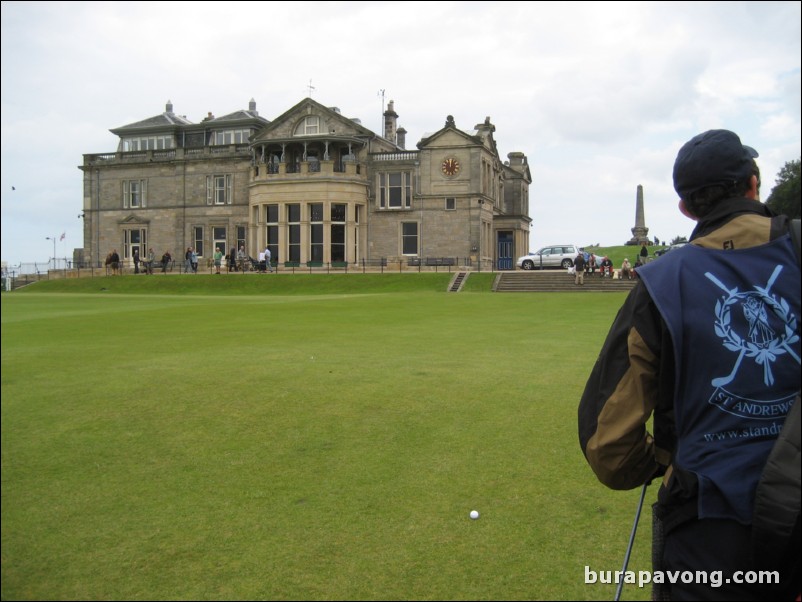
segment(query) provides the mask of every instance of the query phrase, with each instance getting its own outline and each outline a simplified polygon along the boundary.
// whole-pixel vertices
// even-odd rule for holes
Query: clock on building
[[[451,157],[443,160],[441,166],[441,170],[444,175],[449,176],[453,176],[457,175],[460,169],[460,162],[455,158]]]

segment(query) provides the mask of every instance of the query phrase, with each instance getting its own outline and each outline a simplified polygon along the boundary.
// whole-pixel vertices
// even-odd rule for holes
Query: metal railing
[[[515,271],[515,269],[499,269],[497,261],[485,260],[476,260],[470,257],[416,257],[406,257],[361,259],[355,262],[337,261],[273,261],[273,273],[303,273],[394,272],[452,272],[463,271],[478,272]],[[5,267],[2,272],[3,290],[12,290],[20,286],[43,280],[68,278],[105,277],[114,275],[111,267],[100,263],[70,261],[63,259],[50,259],[47,263],[27,262]],[[154,264],[152,274],[163,274],[214,273],[214,264],[203,259],[196,273],[187,268],[184,259],[173,259],[163,273],[160,260]],[[137,273],[133,264],[123,262],[118,270],[120,275],[131,275]],[[241,274],[258,273],[262,270],[230,270],[225,266],[224,273]],[[146,270],[140,264],[139,274],[147,274]],[[502,264],[509,265],[508,259]]]

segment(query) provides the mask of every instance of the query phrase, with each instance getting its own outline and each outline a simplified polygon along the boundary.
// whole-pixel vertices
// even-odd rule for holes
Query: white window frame
[[[378,188],[379,192],[378,197],[380,210],[408,210],[412,208],[413,175],[411,171],[399,171],[397,172],[382,172],[378,173]],[[393,182],[396,178],[400,178],[400,182]]]
[[[320,117],[316,115],[308,115],[297,126],[294,133],[295,136],[312,136],[320,134]]]
[[[207,175],[206,189],[207,195],[207,205],[224,205],[233,203],[233,174],[217,174],[215,175]]]
[[[214,132],[213,145],[221,145],[242,144],[247,143],[250,137],[250,129],[236,129],[234,130],[222,130]]]
[[[147,206],[146,197],[146,180],[142,179],[140,180],[122,180],[122,186],[123,208],[132,209],[144,208]]]
[[[405,256],[418,256],[420,251],[420,223],[416,221],[411,222],[401,222],[399,225],[399,230],[401,250],[401,254]],[[410,253],[405,251],[405,244],[407,240],[414,238],[415,244],[415,253]],[[415,225],[415,231],[414,235],[408,234],[405,233],[405,226]]]
[[[152,150],[161,150],[174,148],[174,141],[172,135],[156,135],[152,136],[134,137],[123,138],[123,152],[132,152]]]

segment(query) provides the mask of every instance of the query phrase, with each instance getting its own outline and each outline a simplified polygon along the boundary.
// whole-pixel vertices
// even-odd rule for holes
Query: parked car
[[[572,267],[579,248],[575,245],[552,245],[544,247],[535,252],[531,252],[517,259],[516,266],[521,269],[530,270],[545,268],[549,267],[568,268]]]
[[[666,248],[654,252],[655,256],[661,256],[671,251],[682,247],[688,244],[687,242],[680,242],[673,244]]]

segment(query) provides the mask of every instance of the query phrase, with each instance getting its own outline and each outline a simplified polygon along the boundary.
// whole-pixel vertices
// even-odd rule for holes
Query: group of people
[[[603,485],[620,491],[642,487],[641,504],[648,483],[661,482],[653,509],[653,571],[684,576],[658,585],[651,599],[692,600],[800,600],[800,494],[799,471],[800,345],[799,326],[800,310],[799,226],[759,201],[760,173],[755,159],[759,154],[729,130],[711,130],[695,136],[679,149],[672,172],[681,214],[696,222],[689,244],[637,269],[637,282],[618,311],[577,406],[579,445],[590,467]],[[773,577],[765,579],[749,579],[759,572]]]
[[[613,277],[614,271],[612,260],[608,256],[604,256],[601,260],[598,260],[595,254],[580,250],[575,258],[573,267],[576,285],[584,285],[584,278],[585,274],[594,274],[598,267],[600,277]],[[624,263],[627,267],[627,277],[631,277],[631,271],[627,259]],[[624,265],[622,265],[622,278]]]
[[[185,252],[185,273],[197,273],[198,265],[198,255],[195,249],[190,245]]]
[[[238,250],[233,249],[228,253],[224,255],[220,247],[216,247],[213,258],[213,262],[215,269],[215,274],[220,274],[223,263],[225,261],[229,271],[239,271],[244,272],[249,270],[251,259],[247,253],[243,244]],[[260,270],[263,261],[265,267],[263,271],[268,271],[272,273],[273,269],[272,264],[270,247],[265,247],[264,252],[260,254]],[[193,272],[196,272],[198,266],[194,265]],[[197,257],[194,262],[197,263]]]
[[[222,265],[224,258],[227,263],[229,271],[247,271],[246,262],[250,262],[250,258],[247,254],[244,245],[237,251],[231,250],[228,254],[224,255],[220,247],[216,247],[213,259],[215,268],[215,273],[220,275]],[[264,254],[266,261],[266,268],[272,272],[272,267],[270,263],[270,249],[266,248]]]
[[[220,274],[223,261],[227,262],[229,271],[248,271],[250,259],[243,244],[238,251],[233,249],[228,253],[224,255],[219,247],[216,247],[213,257],[213,262],[216,274]],[[149,249],[146,258],[141,258],[139,250],[135,248],[132,254],[132,259],[135,274],[152,274],[156,263],[156,257],[153,248]],[[185,252],[185,273],[198,273],[198,252],[190,245]],[[106,267],[111,270],[112,275],[119,275],[121,271],[121,262],[118,250],[114,249],[106,256],[105,263]],[[161,272],[165,273],[173,260],[171,253],[168,249],[160,258]],[[272,272],[271,253],[269,248],[265,248],[264,252],[265,262],[265,269]]]
[[[139,249],[134,249],[133,253],[134,273],[138,274],[142,272],[149,275],[153,273],[153,269],[156,259],[156,257],[153,248],[149,248],[147,255],[145,259],[140,259]],[[167,267],[163,265],[163,272]],[[142,264],[142,268],[140,271],[140,262]]]
[[[156,257],[152,248],[149,249],[146,258],[142,260],[139,251],[136,247],[132,254],[132,259],[134,266],[134,273],[137,274],[141,273],[152,274],[156,261]],[[120,256],[116,248],[106,256],[105,263],[106,267],[111,270],[112,275],[119,275],[121,272],[121,263]],[[171,254],[168,249],[162,256],[160,264],[162,273],[166,272],[169,265],[172,260]]]
[[[119,275],[120,271],[120,257],[117,249],[113,249],[106,257],[105,262],[107,269],[111,269],[113,275]]]

